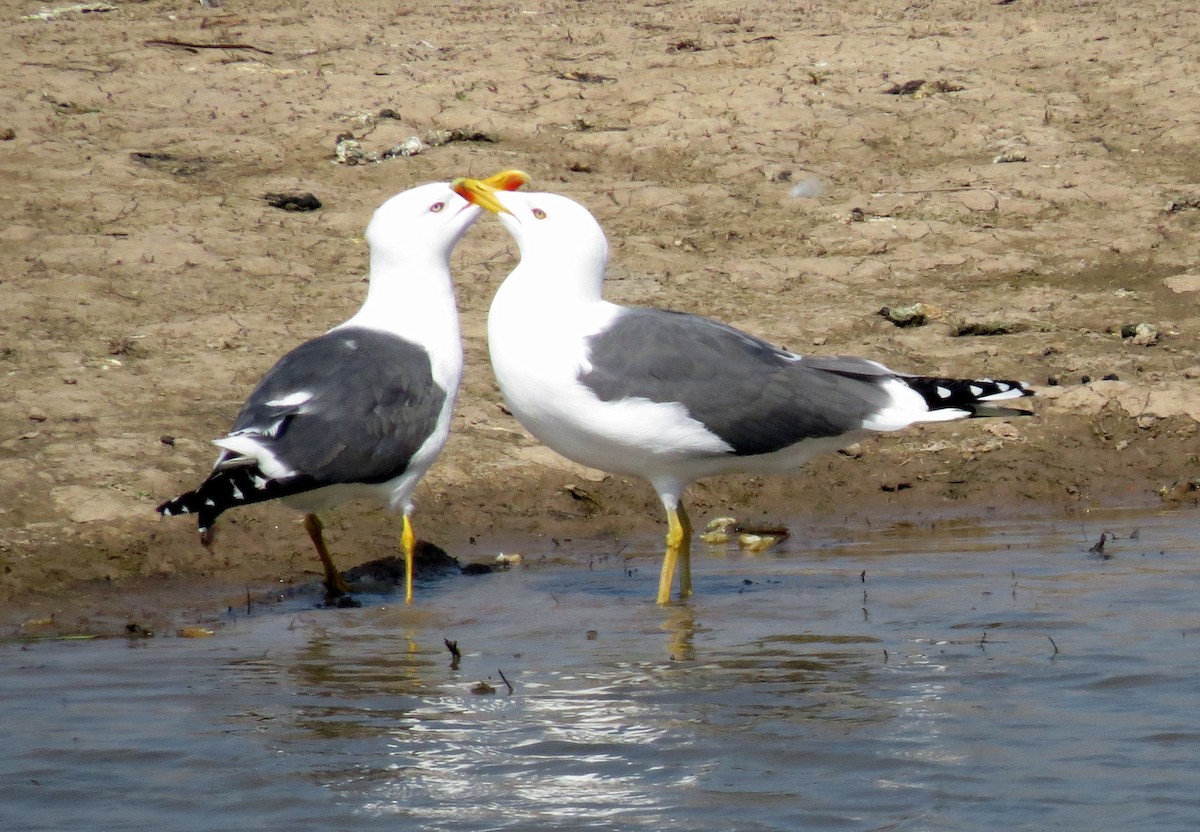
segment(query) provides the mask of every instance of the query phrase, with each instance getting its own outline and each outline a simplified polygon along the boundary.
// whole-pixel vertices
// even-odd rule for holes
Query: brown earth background
[[[587,205],[603,223],[612,245],[608,297],[718,317],[799,352],[860,354],[915,373],[1023,378],[1038,385],[1037,418],[938,425],[882,437],[814,462],[796,478],[716,478],[691,489],[692,517],[785,518],[800,536],[938,516],[1073,515],[1104,506],[1158,505],[1160,490],[1190,511],[1200,405],[1197,300],[1200,295],[1200,11],[1193,2],[878,2],[867,4],[748,2],[371,2],[135,0],[51,6],[18,0],[0,11],[0,595],[11,612],[70,608],[104,587],[312,582],[316,561],[294,513],[274,504],[225,514],[214,557],[198,546],[192,522],[157,518],[154,505],[201,480],[245,394],[282,352],[351,315],[365,294],[365,226],[378,203],[413,184],[517,166],[531,173],[534,189],[561,192]],[[417,532],[468,561],[508,548],[535,550],[565,536],[599,551],[661,534],[662,512],[650,487],[575,467],[538,445],[502,409],[486,358],[486,308],[516,253],[499,224],[484,218],[461,243],[454,259],[468,365],[449,447],[418,490]],[[341,567],[391,553],[399,523],[373,506],[350,504],[328,515],[328,536]],[[371,155],[421,136],[421,153],[354,165],[337,161],[334,150],[348,133]],[[309,214],[270,207],[264,194],[313,192],[324,206]],[[928,322],[901,329],[877,312],[920,302]]]

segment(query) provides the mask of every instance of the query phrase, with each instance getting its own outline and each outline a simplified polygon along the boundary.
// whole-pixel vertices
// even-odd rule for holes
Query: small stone
[[[746,533],[739,535],[738,541],[739,547],[747,551],[754,552],[764,551],[778,543],[781,537],[774,535],[764,535]]]
[[[884,306],[877,313],[898,327],[903,328],[923,326],[927,323],[928,317],[925,305],[920,302],[905,306],[891,307]]]
[[[952,333],[954,337],[986,337],[1010,334],[1024,330],[1024,325],[992,321],[972,321],[959,324]]]
[[[712,520],[707,524],[705,532],[699,535],[700,540],[709,545],[723,545],[729,542],[732,534],[738,529],[739,521],[734,517],[719,517]]]
[[[1166,502],[1178,502],[1187,500],[1195,502],[1200,489],[1200,478],[1193,477],[1174,482],[1159,489],[1159,496]]]
[[[1166,207],[1167,213],[1173,213],[1200,208],[1200,196],[1189,194],[1182,194],[1171,199]]]
[[[360,165],[378,161],[378,156],[363,150],[360,143],[352,136],[338,136],[335,148],[335,161],[340,164],[351,166]]]
[[[398,157],[411,157],[419,154],[424,150],[424,146],[420,138],[416,136],[411,136],[399,144],[394,146],[380,155],[382,159],[386,159]]]
[[[1160,335],[1156,327],[1147,323],[1139,323],[1135,324],[1128,324],[1121,327],[1121,338],[1130,339],[1132,343],[1138,346],[1153,346],[1158,342]]]
[[[993,158],[993,164],[1018,163],[1028,161],[1026,153],[1022,151],[1008,151],[999,154]]]
[[[738,525],[738,520],[733,517],[718,517],[710,521],[706,527],[709,530],[719,530],[728,531]]]
[[[288,211],[305,212],[314,211],[319,209],[323,206],[319,199],[309,192],[294,194],[268,193],[263,196],[264,200],[272,207]]]
[[[178,638],[206,638],[215,636],[215,632],[209,628],[198,626],[188,626],[180,628],[177,632]]]
[[[493,135],[482,131],[459,129],[452,129],[448,130],[429,130],[424,135],[424,143],[434,148],[451,143],[458,142],[498,143],[499,139]]]

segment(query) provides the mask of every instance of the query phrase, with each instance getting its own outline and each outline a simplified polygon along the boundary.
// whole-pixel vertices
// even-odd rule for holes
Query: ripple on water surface
[[[1117,534],[1102,560],[1089,553],[1078,522],[894,528],[837,540],[796,540],[760,556],[696,552],[696,599],[664,610],[652,605],[656,557],[593,558],[592,568],[549,565],[429,586],[412,610],[387,597],[361,610],[317,611],[294,606],[229,620],[215,639],[14,643],[0,646],[1,827],[7,829],[551,830],[1040,829],[1194,829],[1200,821],[1200,711],[1197,707],[1200,572],[1189,513],[1112,515],[1104,520]],[[453,668],[442,638],[457,640],[464,656]]]

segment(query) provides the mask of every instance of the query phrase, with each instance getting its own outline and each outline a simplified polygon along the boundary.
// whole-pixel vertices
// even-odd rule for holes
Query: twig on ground
[[[244,49],[267,55],[273,55],[273,51],[246,44],[228,43],[203,43],[184,41],[172,38],[164,39],[151,39],[144,41],[144,45],[154,45],[175,47],[191,49]]]

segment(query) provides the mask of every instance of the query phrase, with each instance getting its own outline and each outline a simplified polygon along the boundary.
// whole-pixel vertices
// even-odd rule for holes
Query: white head
[[[375,212],[366,230],[366,238],[370,251],[370,286],[367,299],[355,322],[360,324],[363,318],[391,314],[404,307],[404,295],[413,301],[430,294],[444,305],[446,298],[453,300],[449,269],[449,261],[454,247],[481,213],[480,209],[451,190],[449,184],[443,182],[416,186],[385,201]],[[516,170],[503,170],[482,181],[484,187],[505,190],[519,187],[528,181],[528,175]],[[395,307],[387,311],[380,311],[384,304]]]
[[[373,273],[378,260],[384,267],[411,264],[419,266],[431,263],[446,264],[455,245],[482,212],[451,190],[446,182],[417,186],[390,198],[376,210],[367,228],[366,236],[371,252]]]
[[[450,190],[448,182],[417,186],[387,200],[376,211],[365,233],[370,249],[370,280],[367,296],[357,313],[338,327],[365,327],[398,335],[423,346],[430,352],[435,378],[448,392],[457,390],[462,364],[462,350],[457,312],[449,265],[451,251],[480,213],[480,209]],[[483,181],[491,188],[515,188],[529,180],[522,171],[502,171]]]
[[[476,180],[457,180],[451,185],[458,193],[496,214],[517,243],[522,260],[512,277],[524,280],[544,282],[541,288],[551,294],[567,293],[599,298],[608,254],[607,241],[599,223],[583,206],[561,195],[535,192],[500,192]]]

